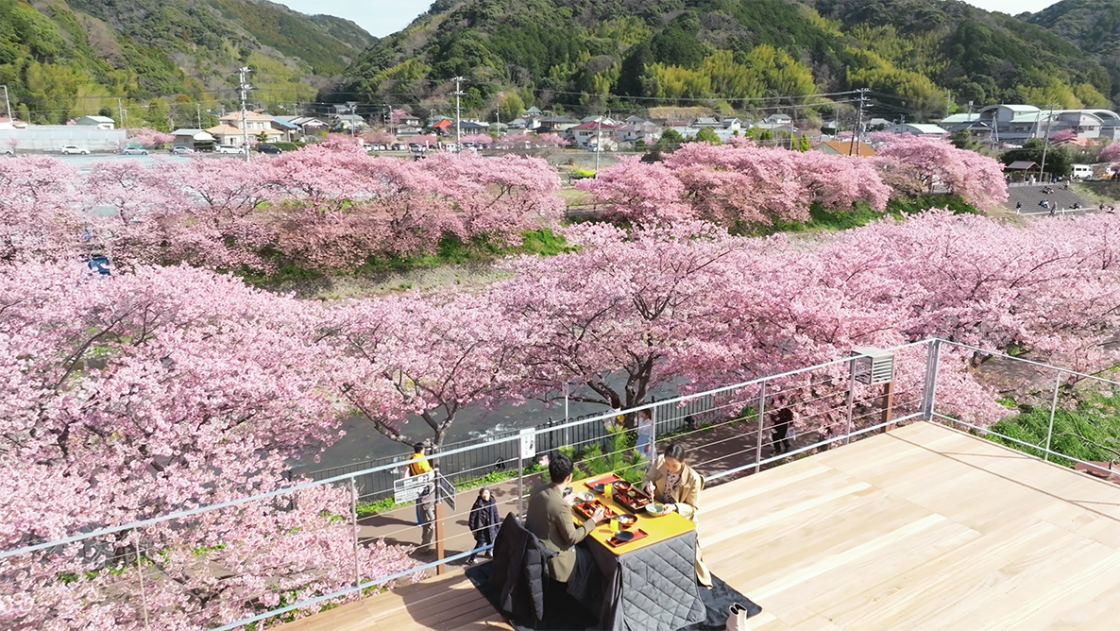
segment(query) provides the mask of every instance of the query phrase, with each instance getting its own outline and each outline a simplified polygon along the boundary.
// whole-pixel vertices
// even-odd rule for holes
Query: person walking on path
[[[656,455],[656,451],[654,445],[655,422],[649,409],[643,409],[638,414],[638,421],[636,443],[636,451],[640,454],[648,461],[652,463]]]
[[[793,419],[793,413],[789,406],[785,405],[772,415],[773,428],[772,441],[775,455],[784,454],[790,450],[790,442],[788,436],[789,429]]]
[[[475,548],[466,562],[469,566],[474,564],[480,549],[493,544],[496,538],[500,522],[496,501],[488,488],[483,487],[473,505],[468,520],[468,525],[474,537],[476,543]],[[493,558],[492,550],[480,552],[485,556]]]
[[[431,550],[431,544],[434,537],[435,501],[434,484],[428,484],[423,490],[415,502],[416,508],[417,521],[422,530],[421,546],[416,550],[420,554],[429,554]],[[411,460],[415,460],[406,467],[406,477],[412,477],[425,474],[433,470],[425,455],[425,447],[423,443],[416,443]]]

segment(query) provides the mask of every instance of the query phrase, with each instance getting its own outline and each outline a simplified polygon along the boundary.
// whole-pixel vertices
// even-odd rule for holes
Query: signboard
[[[534,428],[521,429],[520,436],[520,450],[519,457],[523,459],[529,459],[534,457],[536,453],[536,433]]]
[[[455,495],[455,490],[452,484],[442,475],[438,475],[436,479],[437,493],[437,501],[444,501],[452,510],[456,510]]]
[[[399,479],[394,481],[394,500],[398,503],[403,503],[416,500],[422,495],[424,491],[432,483],[434,476],[434,472],[430,471],[419,475]]]

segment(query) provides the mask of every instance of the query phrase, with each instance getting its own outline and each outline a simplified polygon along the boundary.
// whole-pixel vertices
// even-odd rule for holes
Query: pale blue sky
[[[277,0],[300,12],[311,14],[328,14],[352,20],[374,35],[381,37],[391,34],[404,28],[416,17],[427,10],[431,4],[431,0]],[[1025,11],[1036,12],[1050,5],[1055,4],[1057,0],[966,0],[971,4],[989,10],[1017,14]]]

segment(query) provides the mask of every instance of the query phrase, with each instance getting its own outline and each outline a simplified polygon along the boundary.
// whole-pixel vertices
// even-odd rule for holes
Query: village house
[[[273,117],[257,112],[245,112],[244,129],[256,141],[263,132],[267,138],[266,142],[279,142],[284,139],[285,133],[275,128]],[[232,139],[234,135],[239,139],[234,142],[223,141],[219,144],[229,144],[241,146],[243,137],[242,128],[243,123],[241,112],[235,112],[219,117],[220,125],[209,129],[219,129],[224,138]],[[234,134],[224,127],[232,127],[238,131]],[[211,130],[206,130],[209,134]]]
[[[621,131],[622,126],[594,121],[588,121],[566,130],[564,137],[571,142],[572,146],[583,149],[589,149],[595,147],[601,147],[602,151],[617,150],[618,146],[617,134]]]
[[[205,130],[193,128],[181,128],[171,132],[173,139],[172,147],[185,147],[194,150],[210,149],[215,144],[216,138]]]
[[[539,126],[534,130],[540,133],[558,133],[566,131],[580,124],[581,122],[564,116],[555,116],[541,119]]]
[[[907,134],[919,136],[946,136],[950,133],[939,125],[906,123],[904,124],[898,124],[887,127],[884,131],[897,134]]]
[[[849,139],[847,140],[832,140],[822,142],[813,147],[813,149],[829,155],[857,156],[862,157],[874,157],[877,153],[874,148],[864,142],[855,143],[855,139]]]
[[[76,125],[93,126],[98,129],[107,130],[111,130],[115,129],[115,121],[111,118],[103,116],[83,116],[75,120]]]
[[[321,134],[329,130],[329,125],[319,118],[308,116],[274,116],[273,119],[284,121],[299,128],[299,136],[312,136]]]

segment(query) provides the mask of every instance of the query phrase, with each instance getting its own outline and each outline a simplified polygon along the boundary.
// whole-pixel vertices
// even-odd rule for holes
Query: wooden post
[[[443,505],[437,496],[437,501],[435,507],[435,524],[434,533],[436,548],[436,561],[441,562],[444,558],[443,516]],[[441,563],[436,568],[437,575],[443,575],[445,572],[445,564]]]
[[[888,431],[892,428],[890,424],[892,415],[893,401],[893,387],[894,383],[893,380],[886,383],[883,396],[883,402],[882,423],[884,423],[883,431],[884,433]]]

